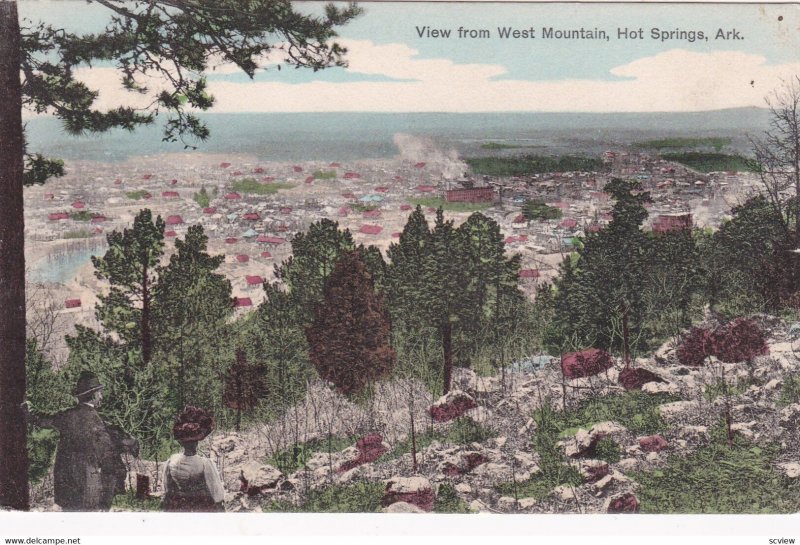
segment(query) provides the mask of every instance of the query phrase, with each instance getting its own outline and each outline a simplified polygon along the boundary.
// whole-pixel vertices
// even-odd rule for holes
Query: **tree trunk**
[[[142,292],[142,308],[141,327],[142,359],[145,366],[150,363],[151,355],[151,344],[150,321],[150,291],[148,283],[148,266],[146,262],[143,267]]]
[[[443,393],[445,394],[450,391],[452,376],[452,369],[453,365],[452,356],[452,325],[449,320],[442,326],[442,336],[444,359],[444,368]]]
[[[626,308],[623,313],[623,350],[624,366],[627,370],[630,366],[631,361],[630,354],[629,336],[628,313],[628,309]]]
[[[29,506],[28,465],[26,438],[27,429],[20,405],[24,401],[26,388],[25,359],[25,287],[23,189],[23,132],[21,116],[20,47],[20,33],[16,1],[0,1],[0,310],[0,427],[0,505],[26,511]]]

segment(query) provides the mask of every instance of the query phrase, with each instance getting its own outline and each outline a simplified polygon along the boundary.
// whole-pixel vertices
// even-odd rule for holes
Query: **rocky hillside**
[[[436,401],[417,381],[395,381],[378,386],[372,400],[357,404],[338,395],[321,383],[311,387],[305,400],[289,410],[282,419],[238,433],[217,431],[202,445],[204,452],[216,462],[225,483],[227,511],[337,511],[551,513],[658,512],[797,512],[800,508],[800,344],[794,342],[796,328],[771,317],[756,319],[768,336],[769,354],[756,357],[751,362],[723,363],[710,356],[701,367],[682,366],[669,342],[650,358],[636,360],[632,370],[624,371],[620,362],[593,376],[563,381],[557,359],[535,372],[508,372],[494,377],[480,377],[468,369],[457,369],[452,392]],[[156,462],[136,460],[131,461],[131,484],[136,473],[149,475],[156,499],[161,493]],[[157,501],[140,502],[129,496],[119,509],[157,508]],[[47,499],[39,507],[49,509]]]

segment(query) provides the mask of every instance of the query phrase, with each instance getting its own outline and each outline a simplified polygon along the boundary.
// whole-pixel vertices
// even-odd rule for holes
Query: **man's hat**
[[[77,383],[74,392],[75,397],[80,397],[97,391],[103,388],[103,386],[99,381],[96,375],[90,371],[82,371],[77,381]]]

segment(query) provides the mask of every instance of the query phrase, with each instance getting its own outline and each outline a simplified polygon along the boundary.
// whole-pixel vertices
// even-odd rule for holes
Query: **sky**
[[[556,4],[415,2],[411,3],[363,2],[364,14],[339,30],[338,42],[348,48],[348,67],[320,71],[275,69],[276,56],[263,60],[265,68],[252,81],[234,66],[217,63],[208,75],[210,92],[216,97],[215,112],[677,112],[704,111],[743,107],[764,107],[766,96],[781,85],[781,81],[800,75],[800,5],[739,4]],[[22,19],[51,22],[73,31],[101,32],[109,18],[105,7],[78,0],[21,0],[19,6]],[[103,108],[145,100],[123,90],[114,66],[97,65],[79,70],[79,77],[101,92],[98,105]],[[544,27],[559,30],[604,30],[609,39],[591,40],[547,39],[542,35]],[[536,38],[502,39],[497,28],[532,29]],[[458,28],[488,31],[481,37],[458,38]],[[314,1],[296,4],[301,11],[318,12],[323,4]],[[448,38],[430,36],[424,29],[451,30]],[[637,37],[618,38],[620,28]],[[727,39],[716,39],[720,28]],[[664,31],[675,33],[662,41]],[[700,31],[708,39],[695,39]]]

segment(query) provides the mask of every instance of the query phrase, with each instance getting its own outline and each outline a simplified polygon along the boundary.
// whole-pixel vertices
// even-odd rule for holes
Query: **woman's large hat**
[[[200,441],[210,434],[213,429],[215,424],[212,415],[204,409],[191,406],[187,406],[177,418],[173,427],[173,434],[176,440],[185,442],[194,441]]]
[[[96,375],[90,371],[82,371],[78,379],[74,392],[75,397],[81,397],[102,389],[103,385],[99,381]]]

